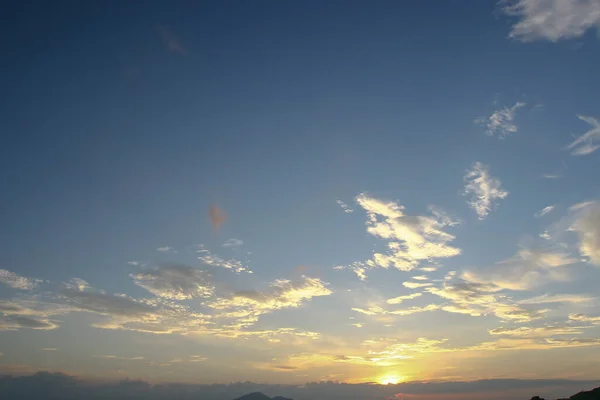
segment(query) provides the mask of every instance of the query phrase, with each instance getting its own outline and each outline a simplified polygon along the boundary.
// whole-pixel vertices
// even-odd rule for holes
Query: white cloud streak
[[[548,206],[547,206],[537,212],[536,212],[534,216],[537,218],[540,218],[550,213],[554,210],[555,206],[556,205],[550,205]]]
[[[568,145],[567,149],[570,149],[572,155],[579,156],[588,155],[594,152],[600,148],[600,122],[595,118],[578,115],[579,119],[589,124],[593,128],[588,131],[577,138],[570,144]]]

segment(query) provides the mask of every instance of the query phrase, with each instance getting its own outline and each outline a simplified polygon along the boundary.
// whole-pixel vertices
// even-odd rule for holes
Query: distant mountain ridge
[[[583,391],[576,394],[568,398],[558,400],[600,400],[600,387],[599,387],[589,391]],[[538,396],[534,396],[531,400],[546,400]]]
[[[236,399],[234,400],[293,400],[291,399],[280,396],[276,396],[272,398],[260,392],[254,392],[243,396]],[[581,399],[584,400],[586,399]]]

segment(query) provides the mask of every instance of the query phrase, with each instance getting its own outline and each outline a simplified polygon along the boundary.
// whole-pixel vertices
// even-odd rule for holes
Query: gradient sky
[[[443,1],[260,1],[192,2],[12,2],[2,12],[2,71],[0,174],[0,371],[15,373],[51,370],[104,379],[132,377],[153,381],[297,383],[322,380],[390,382],[433,379],[534,378],[596,379],[600,371],[600,165],[599,50],[600,2],[596,0]]]

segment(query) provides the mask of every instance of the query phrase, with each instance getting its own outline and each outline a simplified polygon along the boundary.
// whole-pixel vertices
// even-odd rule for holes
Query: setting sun
[[[384,376],[383,376],[378,379],[378,383],[383,384],[381,385],[396,384],[401,383],[404,379],[404,377],[399,375],[386,375]]]

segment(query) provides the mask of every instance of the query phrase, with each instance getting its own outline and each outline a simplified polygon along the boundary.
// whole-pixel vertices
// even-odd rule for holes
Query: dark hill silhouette
[[[558,400],[600,400],[600,387],[599,387],[589,391],[583,391],[576,394],[568,398]],[[538,396],[534,396],[531,400],[546,400]]]
[[[260,392],[255,392],[248,394],[234,400],[293,400],[284,397],[278,396],[271,398],[264,394]]]

